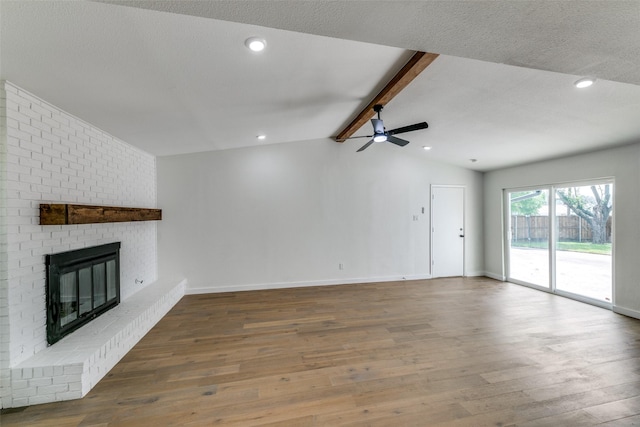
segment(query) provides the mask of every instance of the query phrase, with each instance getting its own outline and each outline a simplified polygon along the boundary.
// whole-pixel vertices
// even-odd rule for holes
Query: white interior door
[[[435,186],[431,186],[431,228],[432,238],[431,257],[432,277],[464,276],[464,187],[457,186]]]

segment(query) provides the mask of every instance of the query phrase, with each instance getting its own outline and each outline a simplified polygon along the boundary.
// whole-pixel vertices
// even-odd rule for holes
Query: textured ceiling
[[[382,111],[386,126],[392,128],[426,120],[430,129],[405,135],[413,143],[401,149],[408,153],[478,170],[486,170],[640,141],[640,2],[636,1],[517,1],[178,1],[34,2],[0,1],[1,76],[124,140],[154,154],[161,155],[224,149],[331,137],[350,120],[412,55],[408,48],[440,53],[440,57]],[[247,51],[242,42],[254,34],[267,38],[268,50],[257,55]],[[600,80],[589,90],[578,90],[571,84],[585,74]],[[343,149],[356,151],[363,140],[346,141]],[[260,132],[269,135],[265,142],[255,139]],[[420,148],[425,144],[434,147],[428,153]],[[366,125],[358,134],[370,132]]]
[[[578,75],[591,75],[603,79],[636,84],[640,83],[640,1],[598,0],[589,1],[543,0],[516,1],[505,0],[341,1],[310,1],[288,0],[266,1],[226,0],[207,1],[195,0],[97,0],[108,3],[119,4],[251,24],[319,35],[437,53],[505,64]]]

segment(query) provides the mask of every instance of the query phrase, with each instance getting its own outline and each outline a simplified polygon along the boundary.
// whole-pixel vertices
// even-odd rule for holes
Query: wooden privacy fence
[[[549,232],[549,216],[533,216],[511,215],[511,237],[512,241],[544,241],[548,240]],[[557,216],[558,228],[557,227],[558,241],[588,242],[592,240],[591,226],[587,221],[575,215]],[[607,222],[607,242],[611,242],[611,217]]]

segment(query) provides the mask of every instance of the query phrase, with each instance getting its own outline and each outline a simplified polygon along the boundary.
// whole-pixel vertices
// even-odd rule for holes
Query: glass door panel
[[[106,274],[107,288],[107,300],[109,301],[117,297],[116,282],[116,263],[113,259],[106,262],[107,268]]]
[[[83,268],[78,271],[79,283],[79,292],[81,300],[81,307],[80,314],[84,314],[87,313],[93,309],[92,305],[91,284],[91,267],[86,267],[88,268]]]
[[[93,302],[94,308],[100,306],[106,302],[106,291],[105,268],[105,262],[93,265],[93,296],[94,300]]]
[[[61,325],[63,326],[77,319],[78,315],[77,286],[77,281],[76,272],[71,272],[60,275],[60,311]]]
[[[508,192],[510,229],[509,236],[509,278],[529,284],[545,287],[549,287],[549,211],[548,207],[549,189],[534,189],[532,190]]]
[[[609,303],[612,301],[612,254],[611,229],[613,210],[613,183],[601,183],[599,184],[555,188],[556,213],[555,230],[555,286],[556,290],[566,292]]]

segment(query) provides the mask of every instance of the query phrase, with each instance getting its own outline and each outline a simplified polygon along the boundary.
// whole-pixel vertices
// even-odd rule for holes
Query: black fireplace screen
[[[114,307],[120,302],[120,277],[119,258],[120,242],[107,244],[61,253],[46,256],[47,278],[47,341],[51,345],[101,314]]]

